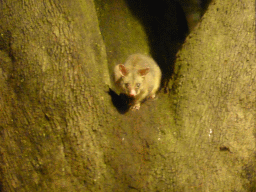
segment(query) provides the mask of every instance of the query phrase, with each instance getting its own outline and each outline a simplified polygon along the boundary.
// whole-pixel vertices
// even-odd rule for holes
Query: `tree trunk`
[[[134,8],[128,1],[66,1],[59,2],[55,0],[41,2],[2,0],[0,14],[0,90],[0,191],[152,191],[256,191],[255,126],[255,81],[256,69],[255,64],[254,1],[239,1],[217,0],[210,5],[201,22],[187,38],[178,56],[168,94],[161,92],[156,100],[143,103],[139,111],[120,111],[116,104],[119,98],[107,88],[114,89],[110,81],[113,66],[124,61],[128,55],[135,52],[152,53],[158,60],[159,65],[168,78],[171,71],[168,65],[173,61],[175,51],[179,46],[169,42],[156,46],[149,37],[156,35],[167,37],[170,30],[164,29],[161,21],[162,36],[160,31],[151,33],[148,29],[150,23],[139,20]],[[160,18],[157,10],[151,18]]]

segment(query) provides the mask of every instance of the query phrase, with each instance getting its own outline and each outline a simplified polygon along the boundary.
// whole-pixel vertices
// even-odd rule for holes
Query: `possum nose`
[[[133,88],[130,92],[130,96],[135,96],[136,94],[135,90]]]

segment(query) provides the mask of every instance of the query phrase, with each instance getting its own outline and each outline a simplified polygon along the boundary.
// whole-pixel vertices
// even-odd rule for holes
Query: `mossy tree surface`
[[[85,191],[89,189],[93,191],[99,190],[101,186],[111,182],[111,178],[106,171],[104,160],[104,155],[101,144],[107,143],[106,136],[101,131],[102,125],[106,123],[103,114],[110,108],[109,97],[106,93],[108,89],[106,85],[109,81],[104,44],[99,30],[95,8],[93,1],[44,1],[40,2],[30,1],[2,1],[1,6],[1,41],[2,45],[1,72],[1,173],[2,191],[16,191]],[[104,179],[106,176],[109,180]]]
[[[256,182],[255,165],[255,74],[254,1],[224,1],[218,0],[211,4],[202,21],[189,36],[178,55],[174,76],[176,80],[169,84],[170,94],[160,93],[157,100],[144,102],[139,111],[120,113],[113,105],[108,90],[108,86],[112,87],[110,82],[111,69],[115,63],[123,62],[128,54],[136,52],[149,53],[151,50],[142,24],[134,16],[124,1],[81,1],[45,1],[41,3],[32,1],[16,2],[6,0],[1,2],[0,39],[0,118],[0,182],[1,191],[255,191]]]

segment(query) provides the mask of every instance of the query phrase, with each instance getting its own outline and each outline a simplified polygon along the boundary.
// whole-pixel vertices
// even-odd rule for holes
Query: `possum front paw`
[[[149,99],[155,99],[156,95],[154,94],[150,96]]]
[[[135,103],[137,104],[134,104],[131,108],[133,111],[141,109],[140,108],[140,103]]]

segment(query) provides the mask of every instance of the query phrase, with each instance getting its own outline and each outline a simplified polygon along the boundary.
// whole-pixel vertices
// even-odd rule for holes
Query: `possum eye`
[[[125,83],[125,87],[127,88],[131,85],[129,83]]]
[[[140,83],[137,83],[136,86],[136,88],[139,88],[140,87]]]

